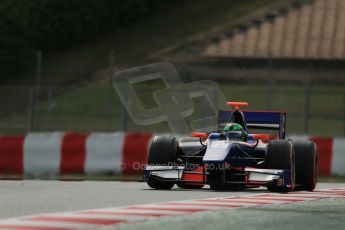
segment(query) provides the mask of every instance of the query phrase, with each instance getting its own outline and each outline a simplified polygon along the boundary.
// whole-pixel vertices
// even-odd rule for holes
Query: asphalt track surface
[[[208,189],[198,190],[186,190],[176,188],[170,191],[150,190],[145,183],[129,182],[107,182],[89,181],[79,182],[57,181],[35,181],[25,180],[23,181],[0,181],[0,220],[22,216],[73,211],[137,205],[164,202],[229,197],[258,196],[268,192],[264,189],[259,189],[236,192],[216,192]],[[334,198],[327,198],[280,204],[274,204],[252,207],[221,210],[213,210],[159,218],[154,218],[136,223],[127,224],[105,225],[97,226],[108,229],[160,229],[164,230],[177,229],[190,229],[194,228],[203,229],[293,229],[345,229],[345,196]],[[333,184],[327,183],[319,183],[317,190],[336,188],[345,188],[345,184],[337,183]]]

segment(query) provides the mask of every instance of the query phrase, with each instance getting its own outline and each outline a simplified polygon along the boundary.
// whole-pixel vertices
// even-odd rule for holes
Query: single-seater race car
[[[155,136],[150,146],[148,160],[144,173],[144,179],[151,188],[158,189],[170,189],[176,184],[182,188],[201,189],[205,184],[209,184],[211,189],[218,190],[227,190],[253,188],[263,186],[273,192],[289,192],[295,190],[314,190],[317,183],[318,157],[316,143],[306,140],[285,140],[286,113],[274,111],[241,111],[240,107],[249,105],[245,102],[227,102],[228,105],[235,108],[231,111],[219,111],[218,131],[211,133],[192,133],[191,137],[184,137],[177,139],[171,136]],[[262,133],[249,133],[249,130],[258,130]]]

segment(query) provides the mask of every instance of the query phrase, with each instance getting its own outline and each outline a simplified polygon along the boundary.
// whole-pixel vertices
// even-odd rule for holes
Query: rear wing
[[[285,139],[286,121],[286,113],[284,112],[270,111],[242,111],[246,120],[247,128],[259,129],[260,130],[274,130],[279,131],[279,138],[281,139]],[[219,111],[218,118],[218,125],[219,131],[222,131],[227,122],[229,122],[230,114],[231,116],[232,111]]]

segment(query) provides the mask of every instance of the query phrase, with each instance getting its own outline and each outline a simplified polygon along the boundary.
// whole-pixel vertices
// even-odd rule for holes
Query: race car
[[[202,189],[205,184],[209,184],[212,190],[227,190],[253,188],[263,186],[273,192],[290,192],[294,190],[303,190],[312,191],[316,187],[318,170],[318,156],[316,143],[308,140],[297,140],[285,139],[286,113],[277,111],[240,111],[241,107],[248,106],[248,102],[226,102],[234,109],[227,111],[219,111],[218,130],[211,133],[201,133],[193,132],[190,137],[177,138],[170,136],[154,136],[149,149],[148,163],[144,171],[144,179],[151,188],[158,189],[171,189],[175,184],[181,188],[194,189]],[[262,133],[255,133],[250,130],[260,131]]]

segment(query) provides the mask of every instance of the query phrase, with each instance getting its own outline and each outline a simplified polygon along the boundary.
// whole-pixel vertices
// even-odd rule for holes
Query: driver
[[[247,132],[245,132],[243,128],[240,124],[234,123],[228,123],[224,128],[224,133],[226,137],[230,140],[236,140],[246,142],[247,140],[247,136],[248,136]]]

